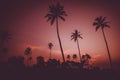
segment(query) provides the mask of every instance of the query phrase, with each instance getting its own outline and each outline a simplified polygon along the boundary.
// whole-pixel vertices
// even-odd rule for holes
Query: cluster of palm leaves
[[[59,33],[58,20],[58,19],[62,19],[64,22],[65,20],[64,16],[67,16],[66,12],[64,11],[64,7],[61,5],[60,4],[58,1],[57,4],[53,4],[49,6],[49,11],[47,15],[45,17],[49,18],[47,20],[48,22],[49,20],[52,26],[54,22],[56,22],[56,26],[58,39],[61,51],[62,56],[63,58],[63,62],[65,62],[65,59],[63,50],[60,37]],[[102,31],[106,45],[108,53],[110,63],[111,69],[112,67],[112,63],[110,54],[107,42],[104,31],[105,26],[106,27],[111,27],[107,24],[110,22],[106,22],[106,17],[103,17],[101,16],[96,18],[94,24],[93,22],[93,26],[97,27],[96,28],[96,32],[100,27],[102,30]],[[81,38],[82,39],[80,32],[77,31],[79,30],[75,30],[74,34],[73,32],[71,36],[72,40],[75,40],[73,41],[77,42],[78,49],[79,53],[80,60],[81,60],[81,56],[80,51],[78,38]]]
[[[31,64],[32,56],[31,57],[32,53],[32,49],[29,47],[27,48],[26,48],[24,53],[27,57],[27,66],[29,66]]]
[[[80,61],[81,59],[81,55],[80,51],[78,38],[84,39],[81,37],[80,31],[79,33],[78,30],[74,30],[76,31],[73,33],[72,32],[71,39],[71,40],[75,40],[73,41],[77,42],[78,49],[79,53]]]
[[[51,50],[53,46],[54,45],[50,42],[49,44],[48,42],[48,47],[50,50],[50,57],[49,57],[51,60]]]

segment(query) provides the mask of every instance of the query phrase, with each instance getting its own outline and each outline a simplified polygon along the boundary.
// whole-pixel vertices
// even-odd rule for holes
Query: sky
[[[76,28],[82,35],[83,39],[79,39],[79,43],[81,52],[82,55],[87,53],[91,55],[92,56],[91,63],[91,64],[104,67],[109,67],[109,65],[107,51],[106,47],[101,30],[99,29],[96,33],[95,28],[92,24],[93,24],[95,18],[101,16],[105,16],[107,17],[107,21],[110,21],[110,24],[111,28],[105,28],[105,33],[108,43],[113,63],[113,64],[115,68],[120,66],[119,64],[120,60],[120,54],[119,56],[120,51],[119,49],[120,45],[119,43],[120,39],[119,35],[120,31],[120,27],[119,18],[120,20],[119,0],[59,0],[60,3],[64,6],[64,10],[65,10],[68,16],[65,17],[66,21],[59,20],[59,28],[62,45],[65,57],[69,54],[70,55],[77,54],[78,57],[78,50],[77,45],[78,44],[73,41],[71,41],[71,34]],[[21,55],[26,57],[24,54],[24,52],[27,47],[32,47],[32,51],[33,63],[37,62],[36,61],[36,57],[38,56],[44,56],[46,61],[48,59],[50,54],[49,55],[48,43],[51,42],[53,43],[52,54],[52,58],[58,59],[62,61],[62,58],[59,46],[56,30],[56,25],[50,25],[50,22],[46,22],[47,18],[43,17],[48,13],[49,9],[49,5],[51,4],[55,4],[58,0],[11,0],[13,1],[7,0],[1,0],[0,5],[1,9],[0,16],[0,30],[9,31],[12,35],[12,39],[6,44],[7,48],[8,46],[9,52],[1,58],[5,59],[5,61],[8,57],[13,56],[21,56]]]

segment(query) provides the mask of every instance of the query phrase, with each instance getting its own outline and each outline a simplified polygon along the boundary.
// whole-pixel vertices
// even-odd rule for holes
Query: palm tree
[[[73,60],[77,60],[77,55],[75,54],[73,54]]]
[[[89,61],[91,58],[91,56],[90,55],[86,53],[85,55],[82,55],[82,59],[81,62],[82,66],[87,65],[89,65]]]
[[[75,39],[73,40],[76,42],[77,40],[77,44],[79,53],[80,60],[81,62],[81,56],[80,51],[78,38],[84,39],[81,37],[80,31],[79,33],[78,30],[75,30],[74,34],[73,32],[71,36],[71,40]]]
[[[70,61],[71,56],[69,55],[67,55],[67,59]]]
[[[100,16],[96,18],[95,21],[94,23],[93,21],[93,26],[97,27],[96,28],[96,32],[101,26],[101,28],[105,42],[108,54],[110,64],[111,70],[112,68],[112,62],[109,49],[108,45],[104,31],[105,26],[106,27],[110,28],[109,24],[107,23],[110,23],[106,21],[106,17],[104,17]]]
[[[56,5],[53,4],[49,6],[49,12],[45,17],[49,18],[46,20],[51,22],[51,25],[53,25],[53,24],[56,20],[56,26],[58,39],[61,51],[62,56],[63,58],[63,62],[65,62],[65,59],[63,50],[61,41],[59,33],[58,23],[58,19],[62,19],[64,22],[65,20],[64,16],[67,16],[66,12],[64,11],[64,7],[61,5],[60,5],[59,1]]]
[[[52,43],[48,43],[48,47],[50,50],[50,60],[51,58],[51,50],[53,46],[53,44]]]
[[[31,58],[32,51],[30,50],[33,50],[29,47],[27,48],[26,48],[24,53],[27,57],[27,67],[29,64],[30,61],[31,63],[32,57]]]

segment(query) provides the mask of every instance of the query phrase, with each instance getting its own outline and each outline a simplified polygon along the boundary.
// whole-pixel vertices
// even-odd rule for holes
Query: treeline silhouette
[[[49,60],[45,62],[44,59],[44,57],[40,56],[36,57],[37,63],[33,65],[25,65],[24,62],[24,57],[22,56],[14,56],[10,57],[6,63],[1,62],[0,65],[0,80],[120,80],[119,73],[119,72],[114,71],[110,69],[100,69],[99,67],[93,66],[88,63],[88,59],[84,58],[88,56],[88,54],[84,54],[86,55],[82,56],[83,60],[82,59],[81,63],[79,62],[67,60],[66,62],[62,62],[62,64],[59,60],[53,59],[49,59]],[[74,55],[73,55],[74,57],[76,56]],[[89,56],[88,58],[90,58]]]

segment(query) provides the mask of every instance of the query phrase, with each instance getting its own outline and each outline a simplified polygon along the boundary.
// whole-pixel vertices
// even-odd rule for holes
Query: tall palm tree
[[[29,62],[30,63],[32,59],[31,54],[32,54],[32,50],[29,46],[28,48],[26,48],[24,53],[27,57],[27,66],[29,66]]]
[[[49,57],[51,60],[51,50],[53,46],[53,44],[52,43],[48,43],[48,47],[50,50],[50,57]]]
[[[62,19],[64,22],[65,20],[64,16],[67,16],[66,12],[64,11],[64,7],[61,5],[60,4],[58,1],[56,5],[53,4],[49,6],[49,11],[47,15],[45,17],[49,18],[47,20],[48,22],[49,20],[52,26],[53,24],[56,20],[56,26],[58,39],[61,51],[62,56],[63,58],[63,62],[65,62],[65,59],[63,50],[61,41],[59,33],[58,20],[58,19]]]
[[[110,23],[106,21],[106,17],[98,16],[100,17],[97,17],[93,23],[93,27],[94,25],[96,28],[96,32],[100,27],[102,31],[102,32],[105,42],[108,54],[110,64],[111,70],[112,68],[112,62],[109,49],[108,45],[104,31],[105,26],[106,27],[110,28],[109,24],[107,23]]]
[[[80,60],[81,62],[81,56],[79,44],[78,38],[84,39],[81,37],[80,31],[79,33],[78,30],[74,30],[76,31],[73,33],[72,32],[71,39],[71,40],[75,40],[73,41],[77,42],[78,49],[79,53]]]

